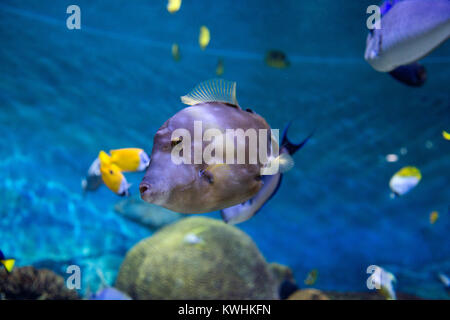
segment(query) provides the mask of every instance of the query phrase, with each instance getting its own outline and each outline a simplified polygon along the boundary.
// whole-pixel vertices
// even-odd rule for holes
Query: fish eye
[[[173,138],[175,139],[171,140],[171,146],[173,147],[177,145],[182,142],[183,138],[182,140],[182,137],[177,137],[179,138]]]
[[[109,170],[109,172],[111,175],[115,173],[114,172],[113,170]]]
[[[214,181],[213,176],[209,171],[205,170],[203,170],[203,169],[199,171],[199,175],[200,177],[204,177],[208,182],[208,183],[213,184]]]

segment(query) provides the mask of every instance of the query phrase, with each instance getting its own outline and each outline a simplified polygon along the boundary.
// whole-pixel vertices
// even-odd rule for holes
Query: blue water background
[[[114,214],[113,206],[120,199],[104,187],[95,193],[81,194],[80,180],[99,151],[125,147],[142,147],[150,153],[154,134],[162,123],[183,107],[178,98],[199,82],[214,77],[218,58],[224,58],[225,78],[237,82],[237,97],[243,108],[251,108],[265,117],[272,127],[281,129],[291,120],[290,138],[298,142],[314,129],[319,128],[308,145],[295,156],[296,167],[286,174],[280,191],[256,217],[238,226],[252,237],[267,259],[291,266],[301,286],[308,271],[318,268],[319,276],[315,287],[326,290],[366,291],[366,269],[371,263],[383,266],[397,275],[397,290],[431,298],[449,298],[436,276],[438,272],[450,273],[449,206],[450,143],[442,138],[441,131],[450,129],[450,43],[444,44],[424,60],[429,75],[426,85],[419,89],[404,86],[386,75],[375,72],[363,59],[366,34],[366,9],[373,1],[328,0],[306,1],[184,1],[180,11],[172,15],[165,10],[166,1],[40,1],[2,0],[0,9],[0,249],[17,259],[17,264],[51,268],[66,277],[65,268],[72,263],[82,266],[83,286],[97,288],[99,281],[94,269],[101,268],[109,284],[113,283],[126,251],[152,232]],[[421,169],[423,178],[418,187],[402,198],[391,200],[387,181],[404,165],[415,165]],[[283,50],[292,61],[288,69],[269,68],[264,62],[264,53],[271,48]],[[71,4],[79,4],[82,14],[82,30],[66,29],[66,7]],[[197,46],[198,30],[203,23],[211,30],[211,43],[204,52]],[[182,57],[180,62],[173,61],[170,51],[173,42],[179,43]],[[135,195],[142,173],[127,174]],[[441,216],[434,226],[429,224],[429,213],[438,210]],[[386,163],[385,154],[396,153],[400,157],[397,163]],[[205,215],[219,219],[218,212]],[[407,154],[400,155],[401,148],[406,148]]]

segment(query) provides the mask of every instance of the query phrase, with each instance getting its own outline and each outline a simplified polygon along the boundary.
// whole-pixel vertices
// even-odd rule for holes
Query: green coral
[[[116,284],[118,289],[128,294],[134,299],[278,299],[278,284],[267,263],[250,237],[236,227],[228,225],[219,220],[200,217],[193,217],[184,219],[162,229],[151,237],[143,240],[133,247],[128,253],[120,269]]]

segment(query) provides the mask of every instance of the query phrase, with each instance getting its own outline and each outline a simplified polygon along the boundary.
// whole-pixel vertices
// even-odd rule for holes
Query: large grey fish
[[[221,210],[222,219],[227,223],[232,224],[237,224],[246,221],[251,218],[260,211],[263,206],[277,193],[281,184],[283,174],[280,172],[274,175],[265,175],[262,177],[263,185],[259,192],[255,196],[243,203]],[[311,133],[305,140],[298,144],[291,143],[287,136],[289,125],[284,130],[280,153],[292,155],[304,146],[311,137]]]
[[[413,63],[427,55],[438,46],[449,38],[450,34],[450,0],[408,0],[398,1],[393,1],[392,7],[386,8],[384,14],[381,19],[381,29],[372,29],[367,38],[365,57],[366,61],[376,70],[380,72],[388,72],[392,71],[398,67],[408,65]]]
[[[232,152],[235,164],[213,165],[206,163],[204,159],[197,159],[196,164],[193,160],[196,147],[204,150],[211,143],[195,136],[196,121],[200,121],[200,129],[204,132],[208,129],[217,129],[221,136],[225,135],[226,129],[242,129],[245,133],[247,129],[266,130],[268,134],[264,141],[259,141],[258,150],[265,146],[270,157],[273,146],[273,138],[270,134],[270,127],[263,118],[250,110],[246,111],[241,109],[236,99],[236,83],[217,79],[204,82],[197,86],[191,93],[182,97],[182,101],[191,106],[181,110],[165,122],[155,134],[150,163],[145,176],[140,185],[141,198],[147,202],[154,203],[176,212],[185,213],[204,213],[223,209],[246,201],[255,195],[262,187],[261,169],[267,165],[259,155],[257,163],[251,163],[249,153],[249,139],[240,140],[235,138],[231,144],[223,143],[224,153]],[[179,144],[182,148],[182,156],[190,157],[191,161],[187,163],[177,163],[173,161],[172,152]],[[240,145],[245,147],[245,162],[237,164],[237,149]],[[174,133],[183,129],[192,140]]]

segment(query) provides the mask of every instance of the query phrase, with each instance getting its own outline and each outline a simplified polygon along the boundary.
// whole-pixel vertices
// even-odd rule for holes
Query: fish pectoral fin
[[[190,105],[194,105],[202,103],[215,102],[219,102],[229,104],[235,107],[240,109],[236,97],[236,82],[229,81],[222,79],[212,79],[203,82],[198,85],[190,92],[186,95],[181,97],[181,101],[185,104]]]

